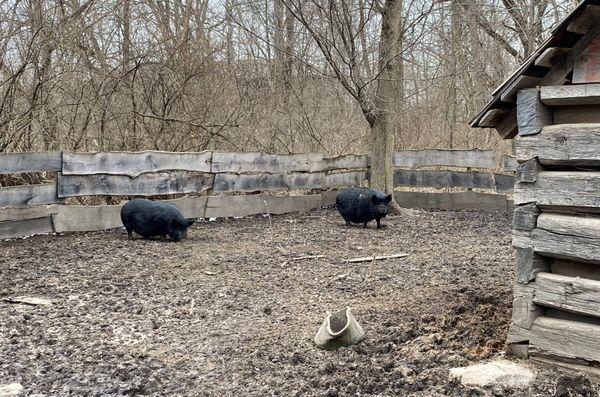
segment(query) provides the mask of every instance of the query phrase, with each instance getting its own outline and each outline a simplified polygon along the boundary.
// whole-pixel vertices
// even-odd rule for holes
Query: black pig
[[[392,199],[391,194],[387,195],[375,189],[357,188],[348,188],[341,192],[336,198],[336,206],[349,227],[353,223],[363,223],[364,227],[367,228],[367,223],[372,220],[376,220],[378,229],[381,228],[380,220],[390,212],[389,205]]]
[[[167,234],[173,241],[180,241],[187,236],[187,228],[194,223],[194,220],[186,220],[175,205],[144,199],[134,199],[123,206],[121,210],[121,216],[122,222],[127,231],[129,240],[133,238],[132,231],[146,238],[159,236],[165,241]]]

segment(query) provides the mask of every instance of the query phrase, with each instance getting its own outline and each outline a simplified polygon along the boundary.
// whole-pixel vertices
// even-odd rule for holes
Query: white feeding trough
[[[350,308],[348,307],[332,313],[327,311],[327,316],[320,328],[315,337],[315,342],[319,348],[326,350],[335,350],[341,347],[345,347],[359,343],[364,336],[364,331],[352,314]]]

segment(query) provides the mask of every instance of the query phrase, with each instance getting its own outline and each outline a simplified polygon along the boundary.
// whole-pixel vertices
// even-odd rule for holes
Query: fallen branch
[[[344,260],[344,262],[352,263],[365,262],[371,261],[382,260],[397,258],[401,258],[409,256],[409,254],[405,253],[400,253],[400,254],[377,256],[363,257]]]
[[[41,305],[51,305],[51,301],[47,299],[30,297],[22,297],[12,298],[8,297],[10,298],[3,298],[2,301],[7,303],[14,304],[22,304],[34,306]]]
[[[205,274],[210,276],[214,276],[217,274],[214,272],[205,270],[204,273]]]

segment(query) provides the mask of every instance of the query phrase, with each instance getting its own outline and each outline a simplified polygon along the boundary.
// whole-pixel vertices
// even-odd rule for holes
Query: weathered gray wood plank
[[[501,100],[504,102],[515,102],[517,98],[517,93],[521,90],[527,88],[535,87],[542,79],[534,76],[520,75],[509,85],[505,88],[501,95]]]
[[[213,181],[213,175],[193,172],[179,171],[147,173],[134,178],[124,175],[58,175],[58,197],[66,197],[96,195],[141,195],[145,196],[184,193],[202,192],[212,187]]]
[[[27,185],[0,188],[0,207],[18,207],[45,204],[51,204],[58,203],[56,183],[47,183],[49,184]]]
[[[516,157],[511,155],[505,155],[503,158],[502,166],[502,170],[505,172],[515,172],[517,168],[518,164]]]
[[[514,187],[515,179],[514,175],[510,175],[498,173],[494,173],[494,180],[495,190],[499,193],[511,193],[514,191]]]
[[[336,204],[336,199],[337,195],[344,189],[338,189],[334,190],[320,191],[321,199],[321,206],[324,207],[328,207]]]
[[[515,183],[515,204],[525,204],[535,202],[541,207],[577,207],[583,210],[587,207],[592,208],[600,207],[600,172],[573,172],[543,171],[536,175],[536,183]]]
[[[531,239],[531,231],[513,229],[512,236],[512,246],[516,248],[528,248],[533,246],[533,243]]]
[[[63,205],[65,206],[59,206],[56,214],[52,215],[54,226],[56,232],[96,231],[122,227],[120,215],[121,205],[87,206]]]
[[[530,330],[534,320],[542,314],[541,308],[532,303],[534,291],[532,285],[515,284],[513,288],[513,307],[511,323],[507,340],[507,344],[522,343],[527,342],[530,337]]]
[[[211,152],[185,153],[150,151],[143,152],[108,152],[86,153],[63,152],[62,175],[94,175],[98,174],[138,176],[145,173],[165,171],[180,171],[211,172]]]
[[[600,165],[600,130],[600,124],[568,124],[564,125],[558,125],[546,126],[539,135],[519,138],[516,143],[516,156],[519,161],[524,161],[536,157],[542,165],[596,166]]]
[[[491,109],[483,115],[479,122],[479,127],[494,127],[510,112],[506,109]]]
[[[511,139],[515,137],[518,131],[517,114],[516,105],[503,119],[499,121],[497,125],[494,127],[500,136],[504,139]]]
[[[600,104],[600,84],[581,84],[577,85],[547,86],[541,87],[540,98],[543,103],[548,106],[589,105],[593,105]]]
[[[584,34],[593,26],[600,16],[600,6],[594,5],[587,5],[584,10],[571,20],[567,26],[567,31],[580,34]]]
[[[538,174],[543,169],[536,158],[532,158],[518,165],[515,176],[515,182],[520,183],[532,183],[536,182]]]
[[[538,217],[537,224],[537,228],[546,230],[567,236],[571,236],[592,239],[598,239],[600,242],[600,217],[595,217],[573,216],[568,215],[548,213],[543,213]]]
[[[45,234],[54,232],[50,215],[46,217],[15,221],[6,221],[0,222],[0,239],[5,239],[30,236],[37,234]]]
[[[288,190],[299,189],[314,189],[321,188],[324,184],[324,173],[305,173],[292,173],[272,174],[268,173],[258,174],[239,174],[219,173],[215,175],[214,186],[213,190],[216,192],[247,192],[273,190],[284,189]]]
[[[330,170],[347,169],[362,168],[366,169],[369,165],[369,160],[368,155],[365,154],[361,155],[349,154],[331,158],[324,158],[323,163],[322,170],[328,171]]]
[[[491,173],[478,172],[440,171],[397,170],[394,173],[394,186],[400,185],[441,188],[456,187],[491,189],[495,189],[495,184]]]
[[[535,290],[533,285],[514,284],[513,289],[513,302],[512,323],[517,325],[525,329],[530,329],[532,326],[535,319],[540,316],[543,312],[542,308],[535,305],[533,301]]]
[[[205,217],[210,218],[233,217],[240,217],[259,214],[282,214],[296,212],[307,211],[320,208],[321,204],[321,195],[295,196],[281,196],[259,195],[242,195],[238,196],[209,196]]]
[[[204,196],[200,197],[184,197],[176,199],[170,200],[161,200],[161,201],[169,203],[176,205],[181,212],[184,217],[189,219],[194,218],[205,218],[206,209],[207,205],[208,197]]]
[[[600,347],[598,343],[600,339],[600,326],[576,321],[557,319],[546,317],[538,317],[534,322],[532,328],[532,337],[530,340],[531,347],[539,351],[566,358],[575,359],[583,359],[593,361],[600,361]]]
[[[525,136],[538,134],[544,126],[552,124],[553,120],[553,111],[544,105],[540,99],[540,89],[538,88],[520,90],[517,97],[517,112],[518,134],[520,136]]]
[[[532,334],[530,330],[520,327],[515,324],[511,324],[510,327],[506,343],[508,344],[523,343],[528,343],[532,336]]]
[[[330,174],[326,174],[323,179],[323,183],[320,189],[328,189],[344,187],[353,187],[364,186],[365,182],[369,177],[368,171],[356,171],[352,172],[338,173]]]
[[[70,205],[58,206],[58,209],[53,216],[54,225],[57,232],[96,231],[123,227],[120,216],[121,207],[124,203],[117,205],[91,206],[80,206]],[[171,200],[159,200],[176,205],[185,218],[203,218],[206,209],[207,197],[185,197]]]
[[[446,166],[478,168],[488,168],[495,169],[497,165],[495,154],[493,151],[471,150],[443,150],[429,149],[431,150],[405,151],[396,151],[394,154],[394,166],[401,168],[416,168],[434,166]]]
[[[61,152],[57,151],[51,151],[49,152],[36,152],[14,153],[4,153],[0,154],[0,174],[33,172],[54,171],[61,171]]]
[[[600,317],[600,281],[590,280],[577,277],[570,277],[556,274],[546,273],[540,273],[536,276],[533,300],[536,304],[555,308],[573,313],[587,315],[595,317]]]
[[[548,47],[542,54],[537,57],[535,61],[535,65],[538,66],[550,68],[554,66],[558,61],[558,59],[569,51],[569,48],[561,47]]]
[[[515,278],[518,283],[526,284],[536,279],[537,275],[542,272],[546,272],[550,271],[550,262],[549,260],[535,253],[533,247],[521,247],[515,246],[515,260],[516,264],[515,269]],[[517,246],[518,242],[516,242]]]
[[[477,209],[493,211],[505,211],[509,208],[509,203],[505,195],[497,194],[491,194],[468,191],[469,192],[447,193],[406,192],[394,192],[395,199],[399,203],[401,207],[408,208],[437,209],[459,210],[470,209]]]
[[[28,207],[16,208],[8,208],[0,209],[0,222],[5,221],[15,221],[46,217],[57,212],[57,204],[52,204],[50,205],[41,205]]]
[[[533,203],[520,206],[516,207],[513,214],[513,228],[519,230],[525,230],[530,231],[534,229],[537,225],[537,221],[540,211],[538,207]]]
[[[600,218],[594,217],[594,218],[547,213],[543,213],[538,217],[537,224],[537,228],[532,231],[531,236],[535,252],[544,255],[559,258],[572,259],[584,262],[600,264]]]
[[[323,155],[319,153],[310,153],[283,155],[261,153],[255,152],[248,153],[222,152],[214,152],[212,159],[212,173],[271,173],[273,174],[291,172],[311,172],[322,171],[324,166],[323,159]]]

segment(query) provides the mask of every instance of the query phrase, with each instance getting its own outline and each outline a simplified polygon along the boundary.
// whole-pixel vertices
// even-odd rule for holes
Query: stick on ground
[[[311,256],[304,256],[290,259],[293,261],[307,260],[312,259],[319,259],[324,257],[324,255],[315,255]]]
[[[409,254],[405,253],[401,253],[392,255],[377,256],[373,256],[348,259],[343,262],[354,263],[373,261],[397,258],[401,258],[409,256]]]

